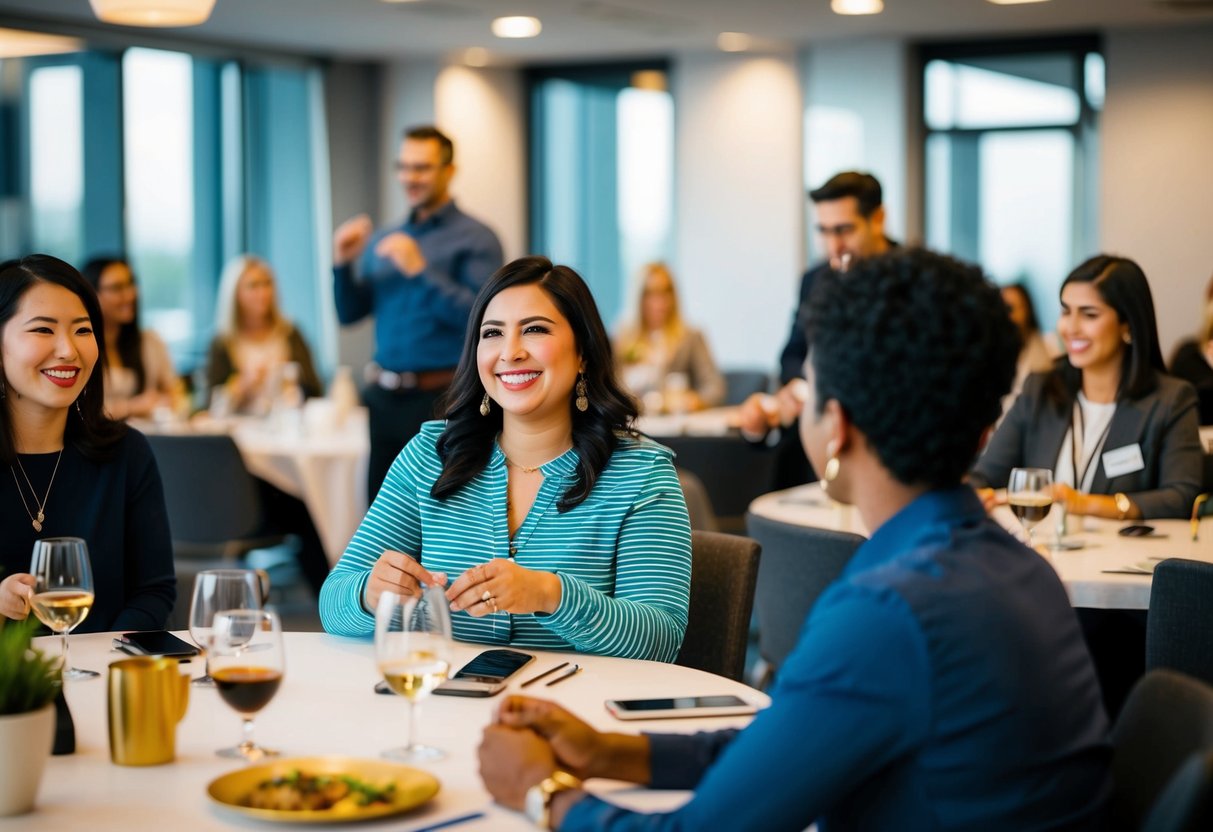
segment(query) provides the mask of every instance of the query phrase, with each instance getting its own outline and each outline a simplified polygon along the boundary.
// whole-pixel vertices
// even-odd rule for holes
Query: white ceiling
[[[173,39],[239,45],[325,56],[378,59],[455,54],[470,46],[488,47],[495,63],[599,60],[712,48],[721,31],[745,32],[769,49],[793,47],[824,39],[906,35],[918,39],[958,37],[1001,37],[1043,32],[1064,33],[1146,25],[1176,25],[1213,21],[1213,0],[1064,0],[1004,7],[981,0],[886,0],[883,14],[865,17],[841,17],[829,11],[829,0],[419,0],[389,4],[381,0],[217,0],[213,18],[199,28],[171,30]],[[65,30],[93,27],[108,40],[147,34],[149,30],[122,30],[97,24],[86,0],[0,0],[0,25],[42,24],[47,28]],[[489,33],[489,20],[501,14],[531,14],[543,20],[543,32],[537,39],[502,42]]]

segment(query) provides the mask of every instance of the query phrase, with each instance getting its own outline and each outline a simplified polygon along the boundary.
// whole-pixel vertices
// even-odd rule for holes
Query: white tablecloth
[[[94,832],[165,829],[175,832],[238,828],[267,829],[272,827],[235,816],[211,804],[205,790],[208,782],[240,765],[213,755],[216,748],[238,742],[241,722],[212,689],[192,688],[188,714],[178,727],[176,763],[138,769],[111,764],[108,751],[105,671],[108,663],[124,656],[110,649],[112,633],[71,637],[72,664],[103,672],[102,679],[67,683],[66,691],[77,733],[77,753],[49,759],[34,814],[0,820],[0,830],[30,832],[84,829]],[[378,679],[371,643],[315,633],[287,633],[286,638],[286,676],[280,691],[255,721],[257,741],[291,756],[334,754],[373,758],[386,748],[404,745],[408,704],[401,698],[374,694],[371,689]],[[688,732],[746,725],[748,716],[620,723],[603,708],[604,699],[732,693],[761,706],[769,701],[764,694],[722,677],[674,665],[605,657],[529,651],[538,656],[511,684],[507,692],[517,691],[519,682],[566,659],[582,664],[584,671],[554,687],[533,686],[525,692],[558,701],[601,730]],[[402,832],[473,811],[485,811],[485,818],[456,827],[461,832],[534,829],[521,815],[492,804],[477,775],[476,751],[480,734],[503,695],[487,699],[433,696],[421,703],[419,740],[448,751],[447,759],[421,766],[441,780],[441,791],[429,805],[413,813],[355,828],[361,830],[390,829]],[[644,809],[670,808],[686,798],[685,793],[657,793],[631,788],[615,792],[613,799]],[[485,646],[457,643],[454,665],[461,666]],[[59,651],[56,637],[38,640],[49,652]],[[619,789],[618,784],[602,783],[601,790]]]
[[[1094,518],[1070,517],[1072,532],[1065,540],[1081,543],[1083,548],[1071,551],[1049,552],[1045,555],[1059,574],[1075,607],[1115,609],[1148,609],[1151,581],[1150,575],[1114,574],[1103,571],[1141,564],[1152,564],[1164,558],[1174,557],[1213,562],[1213,519],[1205,518],[1199,541],[1191,541],[1191,526],[1187,520],[1141,520],[1156,529],[1152,537],[1122,537],[1116,531],[1130,523]],[[749,511],[755,515],[790,524],[847,531],[866,536],[867,532],[857,511],[852,507],[835,504],[825,496],[818,483],[765,494],[752,502]],[[1037,544],[1047,544],[1054,539],[1054,518],[1051,514],[1035,528]],[[998,521],[1022,538],[1022,529],[1008,509],[1002,506],[994,515]]]

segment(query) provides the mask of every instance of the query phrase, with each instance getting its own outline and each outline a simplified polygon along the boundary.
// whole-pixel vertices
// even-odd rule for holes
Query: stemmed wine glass
[[[269,577],[265,570],[237,569],[216,569],[200,571],[195,579],[189,619],[189,630],[191,637],[205,656],[208,652],[215,614],[220,611],[242,609],[255,610],[263,608],[268,593]],[[214,683],[209,673],[193,680],[195,686],[213,687]]]
[[[443,759],[445,751],[416,743],[418,703],[447,678],[451,660],[451,627],[448,602],[440,587],[424,587],[419,596],[406,597],[389,592],[381,594],[376,610],[375,651],[379,669],[391,689],[409,701],[409,726],[406,746],[385,751],[381,756],[403,762],[414,762]]]
[[[1007,490],[1008,502],[1012,511],[1027,531],[1029,545],[1034,548],[1033,528],[1049,514],[1053,501],[1053,476],[1051,470],[1040,468],[1014,468],[1010,473]]]
[[[38,540],[34,543],[30,571],[35,579],[34,594],[30,604],[34,613],[51,630],[62,636],[62,678],[74,680],[91,679],[100,675],[95,671],[70,667],[67,634],[86,618],[94,602],[94,586],[87,546],[83,539],[74,537],[58,537]]]
[[[216,613],[213,619],[208,664],[210,672],[221,698],[243,717],[243,740],[236,746],[219,750],[217,754],[222,757],[242,758],[251,762],[274,756],[279,753],[256,744],[253,735],[253,717],[273,698],[281,683],[285,671],[283,640],[280,620],[274,612],[262,610],[229,610]]]

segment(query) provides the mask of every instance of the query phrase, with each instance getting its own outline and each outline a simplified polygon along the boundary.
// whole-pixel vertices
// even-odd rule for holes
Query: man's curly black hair
[[[1001,415],[1001,398],[1011,389],[1021,342],[997,287],[987,282],[979,268],[921,249],[903,249],[859,262],[846,274],[829,273],[819,278],[801,322],[808,338],[819,413],[828,399],[836,399],[896,479],[910,486],[944,487],[958,484],[976,458],[982,433]]]

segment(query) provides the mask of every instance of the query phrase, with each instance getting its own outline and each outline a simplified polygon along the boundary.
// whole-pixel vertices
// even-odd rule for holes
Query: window
[[[195,321],[191,311],[192,254],[195,242],[193,128],[193,70],[191,57],[181,53],[138,48],[127,50],[122,61],[124,161],[126,206],[127,254],[140,284],[140,308],[144,325],[153,328],[164,338],[179,365],[195,339]]]
[[[30,242],[32,251],[51,254],[71,263],[78,263],[83,253],[84,152],[83,129],[83,74],[80,66],[73,65],[54,65],[32,68],[28,77],[28,117]]]
[[[1023,282],[1030,287],[1045,329],[1051,329],[1056,316],[1058,286],[1074,265],[1093,253],[1097,244],[1095,183],[1098,111],[1103,102],[1103,62],[1094,39],[1036,42],[1029,48],[1019,44],[931,47],[923,49],[923,121],[925,129],[925,198],[926,244],[979,264],[999,283]]]
[[[665,66],[638,65],[537,70],[530,75],[532,111],[531,134],[531,248],[576,269],[589,284],[608,329],[633,306],[630,300],[642,264],[655,260],[668,260],[672,249],[674,116],[672,96],[665,90]]]

